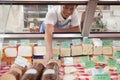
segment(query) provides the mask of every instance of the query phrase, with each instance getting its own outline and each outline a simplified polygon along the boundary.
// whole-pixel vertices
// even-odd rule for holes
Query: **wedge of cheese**
[[[34,46],[34,55],[45,55],[46,53],[46,47],[44,46]]]
[[[82,46],[80,45],[73,45],[71,46],[72,56],[81,55],[82,55]]]
[[[93,51],[94,55],[98,55],[102,54],[102,48],[103,50],[102,46],[94,46]]]
[[[107,46],[103,46],[103,54],[106,55],[112,55],[112,47]]]
[[[60,51],[60,53],[61,51],[60,56],[64,57],[65,56],[70,56],[70,48],[61,48]]]
[[[34,54],[33,53],[32,51],[33,51],[31,46],[22,46],[24,45],[18,47],[18,54],[19,56],[30,57]]]
[[[8,47],[7,49],[6,47],[5,51],[4,49],[6,57],[16,57],[17,55],[17,48]]]
[[[85,44],[81,45],[83,46],[83,53],[82,51],[83,55],[92,55],[93,53],[93,45],[91,44]]]

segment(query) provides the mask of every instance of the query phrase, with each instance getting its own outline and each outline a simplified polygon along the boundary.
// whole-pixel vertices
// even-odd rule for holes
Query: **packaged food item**
[[[47,64],[46,67],[46,68],[43,73],[42,77],[43,78],[39,80],[58,80],[58,64],[55,62],[51,62]]]
[[[41,76],[43,72],[44,68],[43,64],[39,63],[34,63],[32,67],[27,70],[22,77],[21,80],[40,80]]]

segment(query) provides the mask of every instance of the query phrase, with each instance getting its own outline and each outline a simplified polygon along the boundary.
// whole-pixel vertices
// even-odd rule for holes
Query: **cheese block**
[[[58,46],[54,47],[53,48],[53,54],[57,54],[55,53],[60,54],[60,47]]]
[[[106,55],[112,55],[112,47],[107,46],[103,46],[103,54]]]
[[[34,46],[34,55],[45,55],[46,53],[46,47],[44,46]]]
[[[89,55],[93,54],[93,45],[91,44],[82,44],[83,48],[82,52],[83,50],[82,54],[83,52],[83,55]]]
[[[72,52],[72,56],[81,55],[82,55],[82,46],[80,45],[72,45],[71,48]]]
[[[116,47],[114,46],[112,47],[113,49],[113,53],[117,51],[120,51],[120,47]]]
[[[19,56],[30,57],[32,56],[32,47],[30,46],[19,46],[18,49],[18,54]]]
[[[65,56],[70,56],[70,48],[61,48],[60,51],[60,56],[64,57]]]
[[[51,62],[47,64],[46,67],[46,68],[43,73],[42,78],[41,80],[58,80],[58,64],[55,62]]]
[[[32,67],[27,70],[22,77],[21,80],[40,80],[41,78],[41,76],[43,72],[44,66],[40,63],[34,63]]]
[[[12,48],[9,47],[4,50],[6,57],[16,57],[17,55],[17,48],[14,48],[10,47]]]
[[[93,51],[94,55],[98,55],[102,54],[102,46],[94,46]]]
[[[0,80],[20,80],[20,76],[19,73],[13,70],[11,70],[7,72],[0,77]]]

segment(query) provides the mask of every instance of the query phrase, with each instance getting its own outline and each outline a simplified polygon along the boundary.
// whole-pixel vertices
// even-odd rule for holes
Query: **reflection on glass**
[[[47,12],[49,10],[54,6],[56,5],[0,5],[0,33],[4,33],[2,32],[9,33],[24,33],[22,32],[27,33],[25,32],[32,33],[30,32],[34,33],[39,32],[39,29],[41,24],[44,20]],[[91,32],[120,32],[120,22],[119,24],[120,18],[120,6],[118,5],[98,5],[100,6],[96,6],[100,9],[96,9],[95,15],[94,17],[94,21],[91,26]],[[82,13],[85,11],[86,5],[78,5],[77,9],[79,14],[80,19],[82,20]]]

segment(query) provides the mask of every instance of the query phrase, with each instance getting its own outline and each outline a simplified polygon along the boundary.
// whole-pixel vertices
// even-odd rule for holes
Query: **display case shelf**
[[[44,35],[46,34],[40,33],[8,33],[4,34],[0,34],[0,37],[3,38],[44,38]],[[97,33],[93,32],[95,33],[90,33],[88,37],[92,38],[96,37],[103,38],[110,38],[108,37],[113,38],[120,38],[120,33],[118,32],[107,32],[105,33],[101,32],[103,33],[98,32],[100,33],[96,32]],[[53,33],[53,38],[81,38],[84,37],[80,34],[82,33],[77,32],[73,33]]]

